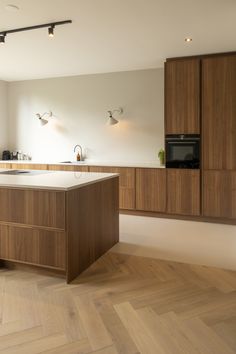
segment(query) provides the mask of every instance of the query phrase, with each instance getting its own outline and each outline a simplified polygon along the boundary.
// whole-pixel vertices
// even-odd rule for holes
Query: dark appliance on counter
[[[165,139],[166,159],[166,168],[177,168],[196,169],[200,168],[200,134],[176,134],[174,135],[166,135]]]
[[[10,151],[6,150],[4,152],[3,150],[2,156],[2,160],[10,160],[11,159],[11,155]]]

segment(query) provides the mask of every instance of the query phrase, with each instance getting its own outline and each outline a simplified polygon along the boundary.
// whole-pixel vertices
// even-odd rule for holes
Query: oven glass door
[[[169,141],[166,145],[167,152],[166,157],[167,157],[166,162],[166,167],[181,168],[199,168],[199,142],[195,141]]]

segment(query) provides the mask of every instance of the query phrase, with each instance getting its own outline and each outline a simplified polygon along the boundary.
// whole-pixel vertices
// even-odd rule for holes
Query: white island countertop
[[[35,170],[24,170],[27,172],[14,175],[9,174],[5,173],[9,169],[0,169],[0,188],[5,187],[11,188],[28,189],[40,189],[45,190],[45,189],[65,191],[78,188],[112,178],[119,176],[119,174],[111,173],[100,173],[78,172],[51,171]]]

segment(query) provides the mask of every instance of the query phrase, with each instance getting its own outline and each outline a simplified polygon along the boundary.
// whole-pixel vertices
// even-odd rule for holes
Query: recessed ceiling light
[[[13,12],[17,12],[19,9],[19,7],[15,5],[11,4],[9,4],[5,6],[5,9],[8,11]]]
[[[192,42],[192,38],[188,37],[186,39],[185,37],[185,42]]]

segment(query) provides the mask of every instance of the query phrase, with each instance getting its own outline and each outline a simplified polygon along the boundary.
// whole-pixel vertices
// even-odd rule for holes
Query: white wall
[[[0,154],[2,154],[2,150],[7,149],[8,147],[8,124],[7,105],[7,84],[5,81],[1,81],[0,79]],[[1,160],[1,156],[0,158]]]
[[[10,149],[20,149],[24,152],[32,155],[33,159],[61,161],[74,158],[73,147],[76,143],[81,144],[90,160],[104,161],[145,162],[157,162],[157,152],[164,142],[164,69],[147,70],[91,75],[62,78],[14,82],[8,84],[10,137]],[[119,125],[111,126],[106,125],[108,115],[107,110],[123,107],[124,111],[123,116],[116,116],[120,121]],[[41,127],[35,116],[37,112],[42,113],[51,109],[56,116],[48,125]]]

